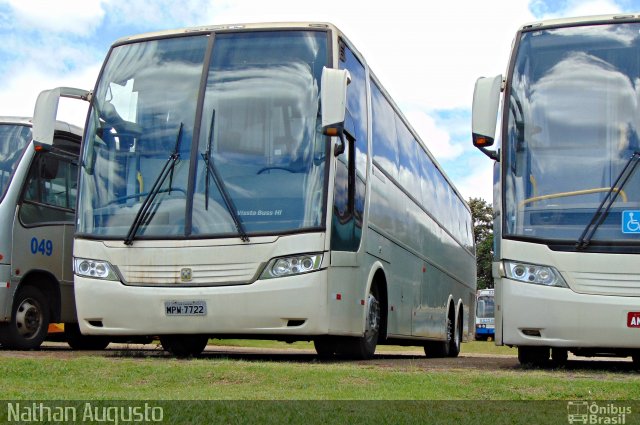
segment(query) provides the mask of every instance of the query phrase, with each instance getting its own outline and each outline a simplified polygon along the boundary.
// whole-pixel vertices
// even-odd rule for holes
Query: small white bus
[[[476,325],[475,336],[476,340],[492,340],[495,336],[495,314],[494,289],[484,289],[479,291],[478,289],[476,303]]]

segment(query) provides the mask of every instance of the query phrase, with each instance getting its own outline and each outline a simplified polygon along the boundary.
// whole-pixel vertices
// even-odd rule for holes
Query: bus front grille
[[[260,263],[238,263],[234,264],[214,265],[210,264],[202,265],[180,265],[150,266],[134,265],[122,266],[118,268],[125,285],[136,286],[219,286],[247,284],[254,281],[261,267]]]
[[[636,296],[640,297],[640,274],[626,273],[606,273],[584,272],[573,272],[568,274],[571,277],[569,285],[575,292],[587,294],[618,296]]]

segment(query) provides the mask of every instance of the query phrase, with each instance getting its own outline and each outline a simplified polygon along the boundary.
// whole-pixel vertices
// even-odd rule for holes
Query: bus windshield
[[[495,314],[495,310],[494,297],[492,296],[479,296],[477,300],[476,309],[476,318],[494,318]]]
[[[25,125],[9,124],[0,124],[0,199],[4,198],[5,194],[19,161],[22,156],[24,151],[31,139],[31,128]]]
[[[325,215],[325,159],[328,146],[320,128],[319,92],[322,69],[328,63],[327,32],[286,30],[211,34],[155,39],[113,47],[99,80],[92,105],[83,153],[80,186],[83,201],[78,209],[79,232],[85,235],[116,238],[221,237],[287,233],[322,228]]]
[[[633,217],[635,210],[640,210],[640,172],[634,172],[624,186],[616,185],[616,179],[635,152],[640,150],[638,133],[640,121],[638,102],[640,90],[640,24],[589,25],[524,32],[519,41],[505,104],[506,130],[504,143],[503,180],[505,235],[555,241],[576,241],[594,216],[608,192],[617,197],[606,217],[593,236],[592,243],[608,244],[618,241],[637,242],[640,231],[640,211]],[[627,229],[624,225],[636,223],[638,229]]]

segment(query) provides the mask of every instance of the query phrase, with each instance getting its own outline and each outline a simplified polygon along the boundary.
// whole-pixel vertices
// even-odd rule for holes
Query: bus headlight
[[[554,267],[538,265],[520,262],[510,261],[504,261],[505,271],[506,277],[510,279],[522,282],[548,286],[562,287],[567,288],[568,286],[558,271]]]
[[[74,258],[74,271],[76,275],[86,277],[107,280],[119,281],[118,277],[113,268],[108,262],[96,260],[80,258]]]
[[[275,258],[269,261],[262,274],[260,279],[268,279],[308,273],[319,269],[322,263],[323,254],[305,254],[301,255]]]

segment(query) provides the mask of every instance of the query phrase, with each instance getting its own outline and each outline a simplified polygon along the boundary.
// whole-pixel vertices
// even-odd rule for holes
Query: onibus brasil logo
[[[605,404],[599,404],[595,402],[581,401],[571,401],[567,403],[567,418],[569,424],[597,424],[622,425],[626,424],[627,419],[632,413],[631,407],[617,404],[609,402]]]

